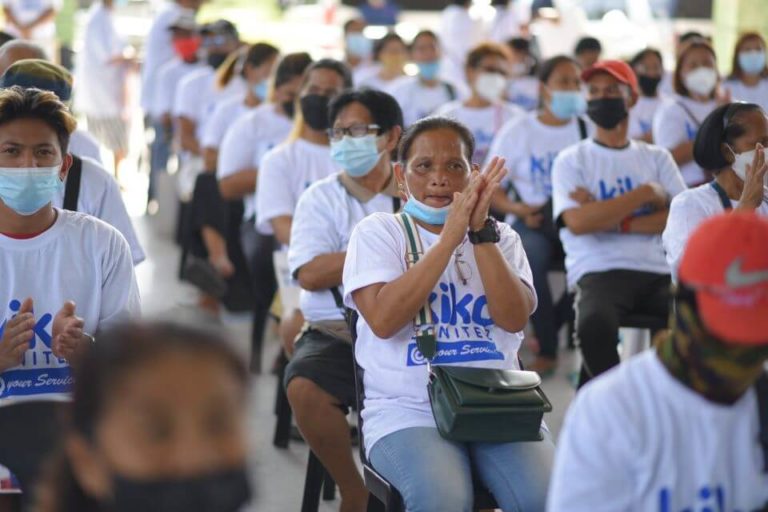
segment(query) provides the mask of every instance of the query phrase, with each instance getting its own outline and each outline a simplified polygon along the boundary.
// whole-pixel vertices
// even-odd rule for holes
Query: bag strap
[[[697,128],[700,128],[701,124],[701,123],[693,114],[689,107],[682,101],[677,100],[676,103],[678,105],[682,108],[688,117],[693,121]]]
[[[763,472],[768,474],[768,373],[763,373],[757,381],[755,385],[757,397],[759,422],[760,427],[759,438],[759,442],[762,448],[764,461]]]
[[[447,82],[443,82],[443,85],[449,97],[449,101],[454,101],[457,97],[456,91],[452,84],[451,84]]]
[[[431,363],[437,351],[437,344],[434,327],[431,321],[431,310],[427,301],[419,311],[414,321],[414,326],[416,333],[416,339],[418,348],[422,355]],[[416,264],[424,252],[422,243],[415,224],[411,216],[406,213],[400,213],[396,216],[404,232],[407,244],[406,251],[406,265],[409,269]]]
[[[392,203],[393,213],[396,214],[400,211],[402,203],[401,198],[397,196],[393,196],[392,199]]]
[[[82,159],[73,155],[73,162],[67,176],[63,204],[64,209],[75,212],[77,211],[77,205],[79,197],[82,172]]]
[[[719,197],[721,204],[726,211],[732,209],[732,204],[726,193],[722,187],[714,180],[710,182],[710,186],[715,190]]]
[[[586,123],[583,118],[577,116],[577,120],[579,132],[581,140],[585,140],[588,136],[587,127]]]

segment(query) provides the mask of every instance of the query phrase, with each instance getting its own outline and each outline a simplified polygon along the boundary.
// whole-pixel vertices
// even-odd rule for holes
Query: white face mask
[[[747,173],[747,165],[751,166],[755,155],[756,150],[754,148],[753,150],[737,154],[729,145],[729,149],[734,156],[734,161],[731,165],[731,167],[738,177],[744,182],[746,181]],[[768,174],[766,174],[764,186],[768,188]]]
[[[479,96],[488,101],[495,102],[501,99],[502,94],[505,90],[507,86],[507,80],[502,74],[496,73],[482,72],[477,78],[475,84],[475,88]]]
[[[690,92],[705,96],[709,96],[717,85],[718,75],[715,69],[703,66],[693,70],[686,75],[683,80],[685,86]]]

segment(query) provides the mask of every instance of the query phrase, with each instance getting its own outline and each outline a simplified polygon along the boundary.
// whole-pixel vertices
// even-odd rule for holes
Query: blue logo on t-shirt
[[[554,159],[559,152],[551,151],[542,156],[530,155],[530,176],[534,189],[538,192],[547,196],[552,196],[551,171]]]
[[[485,295],[476,296],[470,292],[459,296],[456,286],[452,283],[439,282],[440,294],[433,292],[429,298],[430,309],[437,339],[437,354],[432,361],[436,364],[491,360],[504,360],[505,356],[497,348],[492,339],[493,322],[487,310],[487,299]],[[413,366],[426,364],[414,341],[408,345],[407,366]]]
[[[473,162],[482,164],[485,160],[494,136],[493,132],[486,132],[481,129],[474,132],[475,142],[475,150],[473,158]]]
[[[652,123],[649,119],[648,121],[640,119],[639,122],[640,129],[642,134],[650,133],[652,130]]]
[[[15,396],[24,396],[44,394],[68,393],[73,381],[66,361],[56,357],[51,349],[52,338],[47,329],[52,326],[53,315],[49,312],[39,316],[35,316],[36,321],[33,330],[33,335],[29,342],[29,348],[26,352],[19,366],[0,374],[0,399]],[[0,339],[1,339],[8,321],[17,315],[21,307],[21,301],[14,299],[9,303],[10,317],[5,319],[0,326]]]
[[[630,176],[626,176],[624,177],[617,177],[614,183],[609,184],[605,180],[601,179],[599,181],[599,200],[609,200],[627,193],[633,190],[633,182]]]
[[[739,509],[734,509],[731,511],[727,511],[725,507],[725,493],[722,486],[718,485],[713,487],[705,486],[700,489],[695,498],[696,502],[694,505],[678,510],[672,510],[672,490],[666,487],[662,488],[659,492],[659,512],[747,512]]]
[[[686,134],[688,141],[691,141],[695,140],[697,134],[698,128],[697,126],[693,125],[687,121],[685,121],[685,126]]]

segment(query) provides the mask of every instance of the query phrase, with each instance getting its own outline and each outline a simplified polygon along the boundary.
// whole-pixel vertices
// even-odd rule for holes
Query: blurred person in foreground
[[[169,324],[129,324],[121,325],[99,335],[99,342],[86,354],[76,376],[74,395],[61,453],[52,463],[41,490],[39,512],[235,512],[243,509],[251,496],[246,463],[247,445],[246,434],[247,371],[224,339],[207,332]]]
[[[671,333],[654,348],[596,379],[579,393],[567,414],[560,439],[548,504],[548,511],[585,511],[654,510],[665,512],[683,510],[768,511],[768,385],[765,366],[768,355],[768,221],[751,212],[720,214],[703,222],[689,240],[680,268],[675,307],[671,316]]]

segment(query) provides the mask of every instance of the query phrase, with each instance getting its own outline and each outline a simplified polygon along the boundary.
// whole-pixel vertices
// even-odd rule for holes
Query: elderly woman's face
[[[429,206],[439,208],[449,205],[453,200],[454,193],[463,191],[468,184],[471,169],[471,165],[466,156],[467,148],[459,134],[449,128],[425,131],[416,137],[407,156],[404,173],[398,176],[399,181],[414,198]]]

